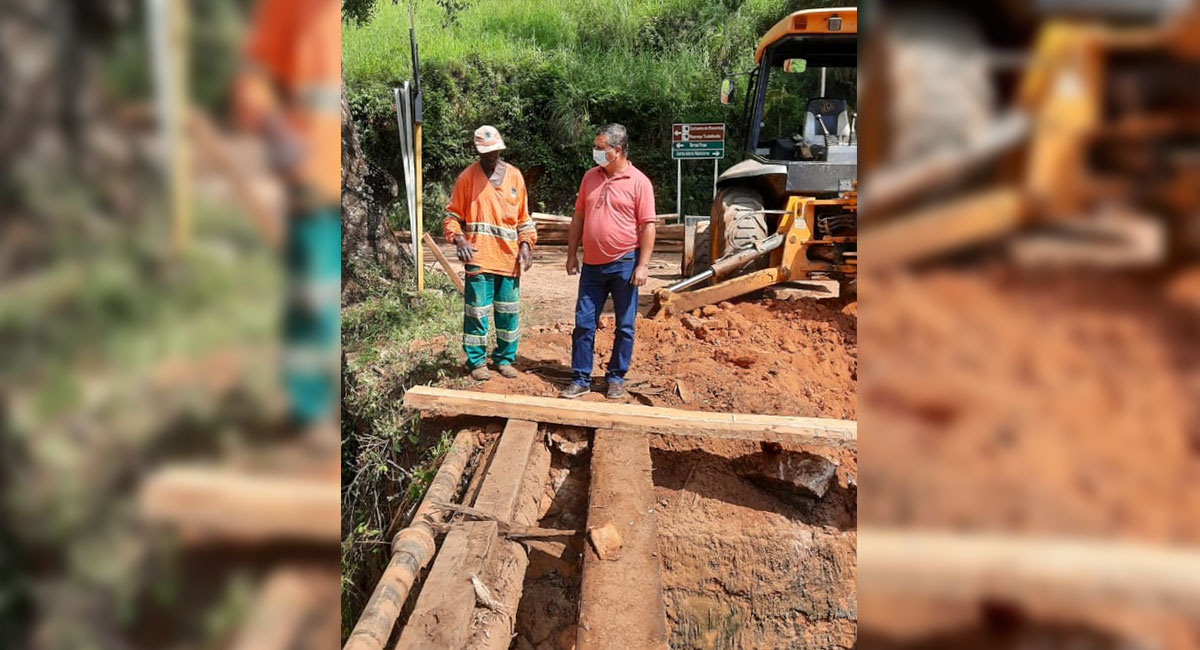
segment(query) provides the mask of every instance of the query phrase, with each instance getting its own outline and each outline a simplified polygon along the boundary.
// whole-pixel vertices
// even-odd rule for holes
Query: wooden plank
[[[420,593],[413,612],[401,633],[396,650],[426,650],[463,647],[470,635],[475,601],[470,575],[481,576],[494,548],[498,545],[498,524],[494,521],[474,521],[456,525],[448,534]],[[512,419],[508,422],[489,465],[484,470],[486,474],[474,504],[475,509],[504,520],[511,519],[537,436],[537,422]]]
[[[474,589],[469,576],[481,574],[497,538],[497,526],[496,522],[474,521],[456,526],[446,537],[421,591],[414,610],[395,647],[396,650],[440,650],[463,647],[469,635],[475,600]]]
[[[200,149],[225,176],[238,200],[245,208],[264,237],[273,248],[281,248],[283,241],[283,216],[268,207],[251,186],[247,174],[226,147],[207,113],[199,109],[191,109],[190,114],[190,131]]]
[[[521,543],[514,541],[502,531],[493,557],[482,579],[503,610],[498,612],[481,606],[476,608],[471,637],[466,647],[471,650],[508,650],[513,642],[512,636],[529,562],[526,547]],[[536,524],[545,487],[548,481],[551,456],[549,448],[539,442],[533,446],[513,514],[513,520],[521,527]],[[506,526],[499,523],[501,530]]]
[[[544,223],[565,223],[569,224],[572,221],[570,216],[557,215],[544,213],[532,212],[531,217],[535,222]]]
[[[404,407],[441,415],[471,415],[487,417],[510,417],[589,428],[626,428],[648,433],[674,434],[708,438],[735,439],[848,448],[856,445],[857,423],[849,420],[693,411],[629,404],[618,404],[518,395],[503,395],[419,386],[409,389],[404,396]]]
[[[448,260],[437,245],[435,241],[429,233],[424,233],[422,240],[432,253],[445,272],[450,278],[461,295],[465,292],[465,286],[464,281],[453,268]]]
[[[1119,541],[910,530],[860,529],[857,542],[858,581],[861,592],[973,600],[986,597],[1088,606],[1105,605],[1130,605],[1169,609],[1193,615],[1200,614],[1200,549]]]
[[[684,230],[682,246],[681,268],[680,273],[682,277],[689,277],[697,272],[694,268],[695,248],[695,243],[697,227],[697,223],[692,223],[684,225]]]
[[[681,224],[660,224],[656,226],[656,240],[671,241],[683,241],[685,230],[685,225]],[[540,239],[543,235],[550,236],[559,236],[564,237],[569,233],[570,223],[546,222],[537,222],[536,227]]]
[[[595,432],[591,464],[588,517],[588,529],[613,524],[622,538],[621,546],[615,557],[602,559],[590,545],[585,552],[582,578],[579,622],[576,643],[577,650],[608,650],[613,648],[666,649],[668,645],[654,509],[655,505],[650,454],[647,437],[637,432],[601,429]]]
[[[525,420],[510,419],[505,428],[496,452],[488,468],[488,474],[474,503],[475,510],[491,515],[503,520],[511,520],[518,495],[521,480],[524,476],[538,431],[538,426],[536,422]]]

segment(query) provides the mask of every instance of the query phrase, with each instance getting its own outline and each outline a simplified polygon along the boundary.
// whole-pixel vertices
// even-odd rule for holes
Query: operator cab
[[[777,23],[760,40],[755,52],[755,67],[745,72],[728,74],[721,84],[721,102],[731,106],[737,80],[745,78],[746,88],[742,108],[745,159],[721,173],[717,188],[739,185],[753,188],[773,210],[787,196],[835,197],[852,190],[857,176],[857,11],[855,7],[798,10]]]
[[[791,35],[766,48],[748,98],[753,104],[749,112],[750,153],[768,160],[791,161],[851,162],[856,160],[856,118],[853,105],[856,101],[857,48],[855,35]]]

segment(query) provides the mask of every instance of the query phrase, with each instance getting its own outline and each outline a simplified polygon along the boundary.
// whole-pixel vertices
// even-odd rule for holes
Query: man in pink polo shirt
[[[597,131],[594,141],[593,157],[597,165],[584,174],[571,223],[566,268],[568,275],[580,274],[573,339],[572,362],[573,382],[560,393],[563,398],[574,398],[590,392],[594,339],[599,315],[608,297],[612,297],[616,321],[613,350],[606,371],[607,398],[617,399],[625,396],[624,377],[629,367],[634,345],[634,330],[638,304],[638,288],[646,283],[655,235],[655,209],[653,189],[648,178],[627,160],[627,130],[619,124],[611,124]],[[582,242],[584,263],[580,271],[576,252]]]

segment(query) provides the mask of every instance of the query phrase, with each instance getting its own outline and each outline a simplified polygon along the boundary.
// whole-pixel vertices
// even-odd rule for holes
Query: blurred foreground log
[[[140,495],[142,516],[152,524],[174,526],[187,541],[208,541],[257,543],[279,541],[297,541],[335,544],[340,542],[340,478],[336,475],[325,477],[303,477],[242,472],[216,467],[178,466],[159,471],[144,484]]]
[[[861,529],[858,536],[858,575],[860,592],[911,597],[992,598],[1050,600],[1074,604],[1097,603],[1126,604],[1179,610],[1191,614],[1200,614],[1200,550],[1128,542],[988,534],[964,534],[911,530]]]

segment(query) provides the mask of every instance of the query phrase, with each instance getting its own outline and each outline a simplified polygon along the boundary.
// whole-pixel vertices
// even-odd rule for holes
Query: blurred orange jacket
[[[261,0],[247,40],[244,55],[248,63],[235,85],[235,98],[239,120],[248,127],[257,128],[273,115],[280,115],[302,142],[303,154],[299,172],[300,181],[315,193],[320,200],[340,203],[340,147],[341,31],[339,0]]]
[[[537,241],[536,229],[529,212],[525,182],[519,168],[505,161],[506,169],[500,187],[494,187],[478,161],[460,173],[455,183],[449,203],[445,208],[448,214],[443,221],[443,236],[451,244],[458,235],[462,235],[477,250],[470,264],[480,266],[479,271],[517,278],[520,274],[517,256],[520,243],[527,243],[532,247]]]

